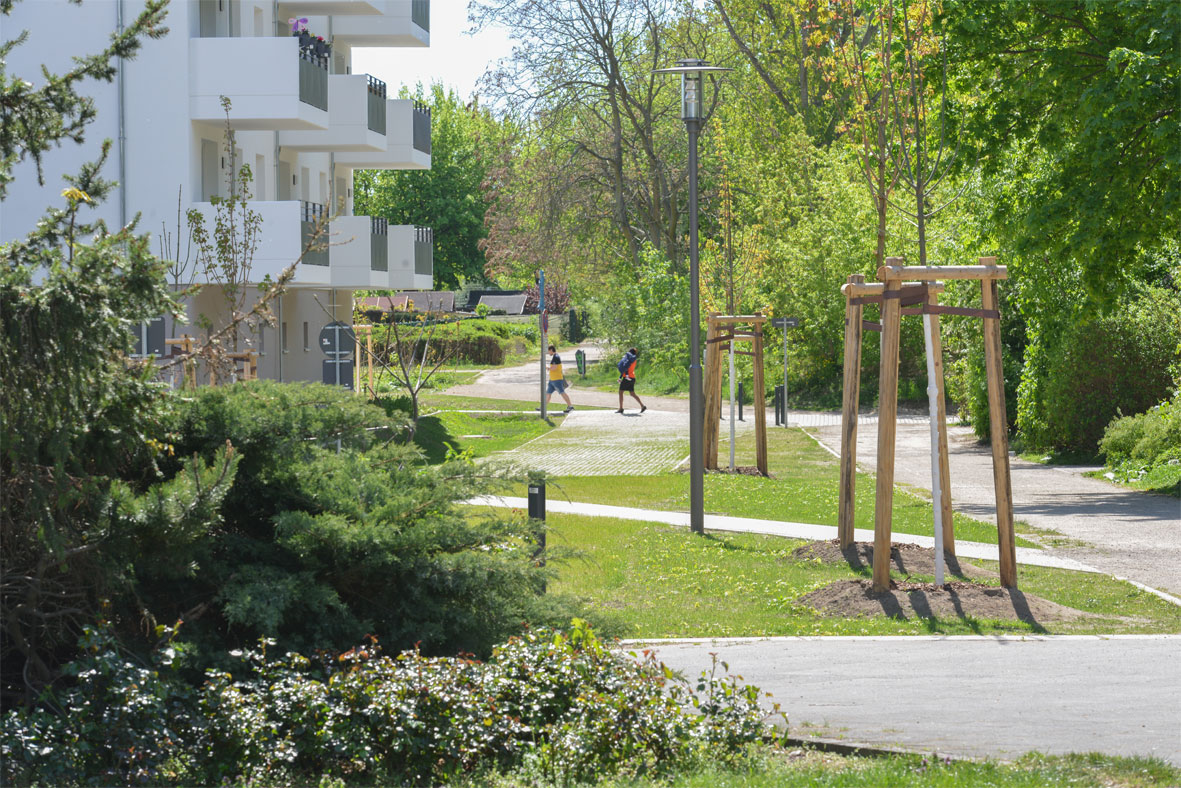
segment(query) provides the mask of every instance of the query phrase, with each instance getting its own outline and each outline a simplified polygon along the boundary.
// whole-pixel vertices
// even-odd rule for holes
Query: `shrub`
[[[228,781],[273,785],[304,784],[323,776],[354,784],[436,784],[465,773],[519,768],[537,777],[561,782],[599,779],[610,774],[663,774],[701,762],[730,759],[752,743],[776,738],[765,724],[757,689],[740,685],[735,677],[712,670],[691,683],[673,675],[649,653],[626,655],[606,647],[583,622],[575,620],[570,632],[535,630],[495,648],[486,664],[466,658],[429,658],[414,650],[386,658],[373,642],[340,655],[336,660],[313,661],[294,653],[272,657],[272,643],[236,654],[235,674],[213,670],[198,693],[185,690],[154,672],[132,668],[109,649],[77,665],[78,686],[61,697],[61,715],[44,708],[11,710],[4,718],[4,779],[6,784],[222,784]],[[105,730],[97,721],[123,724],[123,730]]]
[[[1173,397],[1141,414],[1118,417],[1109,424],[1099,445],[1100,453],[1104,456],[1108,470],[1116,480],[1127,482],[1145,482],[1153,489],[1171,489],[1175,495],[1181,486],[1181,394],[1174,393]]]
[[[178,401],[171,422],[177,455],[205,457],[229,439],[243,455],[234,482],[224,502],[222,527],[199,544],[186,571],[144,575],[136,592],[159,621],[185,621],[178,637],[186,667],[218,665],[224,650],[270,636],[285,650],[341,649],[372,632],[394,648],[407,648],[419,641],[428,653],[452,653],[460,649],[482,654],[527,623],[544,624],[568,619],[575,609],[571,601],[544,595],[545,570],[533,565],[534,531],[529,521],[510,512],[474,516],[459,502],[499,488],[497,477],[460,456],[433,467],[421,464],[417,448],[400,444],[406,419],[399,409],[369,404],[348,392],[331,386],[255,382],[201,390]]]
[[[1168,396],[1181,370],[1177,349],[1181,342],[1181,298],[1177,293],[1149,287],[1139,297],[1100,317],[1082,318],[1038,338],[1029,348],[1021,385],[1018,424],[1022,436],[1030,446],[1094,454],[1105,428],[1118,413],[1141,413]]]

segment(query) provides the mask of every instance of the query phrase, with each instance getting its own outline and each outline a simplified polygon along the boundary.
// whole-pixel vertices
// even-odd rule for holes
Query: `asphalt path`
[[[659,659],[691,679],[710,667],[713,653],[747,683],[769,692],[789,718],[789,734],[796,736],[814,735],[859,744],[900,747],[957,756],[1011,758],[1032,751],[1054,754],[1095,751],[1111,755],[1155,756],[1181,766],[1181,635],[1152,636],[932,637],[833,637],[708,640],[648,643]]]

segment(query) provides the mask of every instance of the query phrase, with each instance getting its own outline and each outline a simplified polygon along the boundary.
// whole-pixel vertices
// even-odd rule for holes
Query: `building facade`
[[[430,0],[172,0],[166,24],[171,32],[159,40],[146,40],[135,60],[121,63],[116,81],[84,85],[98,112],[82,146],[69,144],[44,156],[45,186],[39,186],[32,162],[22,162],[0,211],[0,243],[26,236],[49,205],[61,204],[62,176],[97,158],[101,139],[114,143],[103,176],[120,184],[97,212],[111,228],[140,217],[139,230],[159,238],[160,256],[172,262],[174,283],[204,285],[188,305],[190,325],[160,319],[144,327],[137,346],[144,354],[165,355],[164,338],[201,333],[195,322],[200,314],[223,325],[229,311],[219,279],[203,271],[191,243],[186,213],[195,208],[212,231],[215,197],[229,197],[243,165],[249,166],[249,207],[260,220],[257,246],[244,279],[249,296],[298,259],[292,287],[272,307],[277,325],[247,332],[239,341],[258,353],[258,375],[278,380],[324,380],[326,367],[316,339],[330,321],[351,322],[354,291],[359,289],[430,290],[433,278],[433,237],[429,227],[388,225],[383,219],[353,215],[353,172],[358,169],[430,169],[430,112],[414,101],[389,98],[384,82],[352,71],[352,51],[359,47],[429,47]],[[77,6],[65,0],[23,0],[8,18],[0,16],[0,39],[10,40],[25,29],[29,39],[8,56],[8,73],[35,82],[44,63],[54,74],[69,69],[72,56],[102,51],[114,30],[120,29],[142,10],[142,0],[88,0]],[[227,116],[222,98],[228,99],[235,144],[226,146]],[[307,248],[318,226],[327,248]]]

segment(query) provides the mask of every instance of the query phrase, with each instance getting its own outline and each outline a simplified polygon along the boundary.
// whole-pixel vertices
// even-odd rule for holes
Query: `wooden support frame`
[[[186,357],[181,363],[182,373],[181,388],[196,389],[197,383],[196,360],[193,356],[194,346],[193,337],[187,334],[183,334],[178,338],[165,339],[165,346],[179,348],[179,352]]]
[[[362,385],[362,373],[363,369],[367,371],[368,389],[368,398],[376,397],[374,374],[373,336],[374,325],[370,324],[359,324],[352,327],[355,339],[354,368],[354,393],[359,397],[367,390]],[[363,364],[361,360],[361,336],[362,330],[365,334],[366,340],[366,351]]]
[[[722,351],[737,341],[751,341],[752,355],[754,375],[753,387],[756,439],[756,466],[763,476],[769,475],[766,424],[763,357],[763,325],[768,319],[763,315],[722,315],[713,312],[707,316],[705,387],[704,428],[704,468],[718,470],[719,423],[721,416],[721,386],[723,374]],[[749,326],[749,330],[740,330],[742,325]]]
[[[980,257],[978,266],[904,266],[900,258],[890,258],[878,270],[881,283],[868,283],[851,276],[841,290],[847,297],[845,341],[845,386],[842,417],[842,455],[838,534],[843,548],[853,542],[853,497],[856,466],[856,427],[861,335],[866,325],[861,318],[861,305],[866,301],[880,301],[882,309],[876,505],[874,527],[873,590],[884,592],[889,586],[900,329],[902,314],[926,314],[932,325],[932,363],[937,391],[936,411],[940,500],[932,504],[939,507],[945,552],[954,553],[942,356],[938,314],[964,315],[982,318],[989,402],[1001,585],[1016,589],[1017,583],[1010,469],[1008,458],[1007,418],[1002,367],[997,282],[1007,278],[1007,268],[996,265],[996,257]],[[939,306],[938,293],[943,287],[935,280],[973,280],[982,282],[982,309]],[[903,309],[901,304],[917,300],[903,291],[914,286],[925,287],[921,309]]]

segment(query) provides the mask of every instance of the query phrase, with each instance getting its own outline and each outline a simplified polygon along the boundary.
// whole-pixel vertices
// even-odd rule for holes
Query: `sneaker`
[[[622,414],[624,413],[624,410],[622,409],[617,409],[615,412],[615,413]]]
[[[641,413],[645,412],[647,410],[646,405],[642,405],[640,412]]]
[[[567,414],[573,411],[575,406],[571,405],[564,409],[563,413],[567,413]]]

